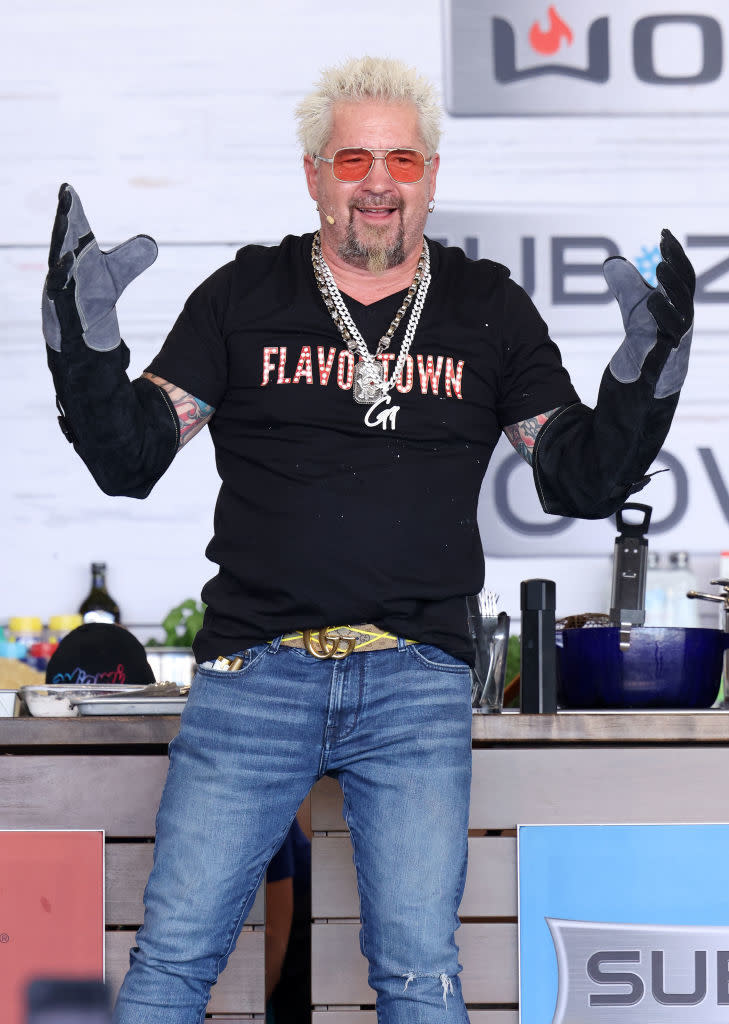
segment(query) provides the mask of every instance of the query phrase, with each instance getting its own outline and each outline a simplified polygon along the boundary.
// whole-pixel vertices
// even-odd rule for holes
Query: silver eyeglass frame
[[[356,184],[366,180],[373,168],[376,160],[382,159],[388,174],[392,181],[397,184],[416,184],[424,180],[425,168],[432,165],[433,158],[426,159],[424,153],[411,147],[395,147],[385,150],[373,150],[366,147],[351,147],[342,147],[335,152],[332,158],[328,158],[318,155],[312,156],[315,161],[325,162],[331,165],[333,176],[335,180],[348,184]],[[358,150],[370,153],[372,157],[372,162],[367,172],[361,179],[339,179],[334,172],[334,162],[339,152]],[[401,152],[416,153],[423,157],[424,164],[422,176],[414,181],[401,182],[394,178],[387,164],[387,156],[393,152]]]

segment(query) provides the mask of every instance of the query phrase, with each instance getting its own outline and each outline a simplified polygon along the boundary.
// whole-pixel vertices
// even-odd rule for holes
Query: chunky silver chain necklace
[[[356,403],[370,405],[383,398],[400,381],[403,370],[422,311],[431,278],[429,248],[425,240],[414,278],[402,303],[388,329],[380,339],[374,356],[369,350],[346,306],[322,253],[319,233],[317,230],[312,243],[312,262],[317,284],[327,307],[350,352],[359,354],[360,360],[355,367],[353,381],[353,396]],[[412,303],[412,309],[400,350],[392,375],[385,383],[383,363],[377,359],[388,347],[396,330]]]

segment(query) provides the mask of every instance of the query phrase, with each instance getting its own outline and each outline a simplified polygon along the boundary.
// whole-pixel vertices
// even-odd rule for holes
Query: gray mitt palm
[[[632,383],[642,377],[654,383],[654,397],[659,398],[667,397],[680,391],[687,372],[693,325],[693,297],[695,289],[695,273],[680,244],[668,230],[663,229],[660,246],[662,260],[656,268],[657,288],[651,287],[634,266],[621,257],[610,258],[603,266],[604,276],[619,304],[626,334],[623,342],[610,362],[610,369],[616,380],[622,383]]]
[[[656,270],[658,288],[651,287],[632,264],[619,257],[605,261],[604,275],[619,304],[626,336],[604,372],[594,410],[578,402],[561,410],[548,419],[535,440],[533,463],[535,481],[544,510],[553,514],[587,518],[602,518],[612,514],[649,481],[648,470],[660,451],[669,430],[687,370],[693,325],[694,271],[680,244],[668,230],[663,230],[660,245],[662,259]]]
[[[167,394],[145,377],[131,382],[126,374],[130,351],[121,339],[115,305],[126,286],[155,260],[158,246],[149,236],[139,235],[105,253],[101,251],[85,216],[79,197],[67,183],[60,190],[49,255],[49,268],[42,296],[42,324],[48,363],[54,380],[60,427],[105,493],[145,497],[173,459],[180,438],[177,414]]]

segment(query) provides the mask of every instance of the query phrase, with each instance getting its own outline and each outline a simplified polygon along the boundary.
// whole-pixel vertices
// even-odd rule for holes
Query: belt
[[[398,647],[398,637],[371,624],[358,624],[297,631],[282,637],[281,645],[305,650],[314,657],[320,660],[340,660],[351,654],[394,648]],[[408,645],[416,641],[405,640]]]
[[[371,624],[352,626],[348,625],[296,631],[281,638],[280,645],[305,650],[318,660],[341,660],[351,654],[394,648],[398,647],[398,637]],[[212,667],[218,671],[236,671],[243,666],[243,658],[239,656],[232,658],[219,656]],[[405,639],[406,645],[418,642]]]

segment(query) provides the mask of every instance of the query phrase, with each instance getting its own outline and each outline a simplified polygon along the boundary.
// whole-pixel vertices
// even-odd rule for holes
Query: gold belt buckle
[[[353,652],[356,644],[356,637],[350,636],[349,637],[328,633],[328,626],[316,631],[309,629],[303,631],[303,640],[306,650],[314,657],[320,660],[341,660]],[[315,648],[312,636],[315,631],[319,646]],[[344,641],[344,648],[340,649],[340,641]]]

